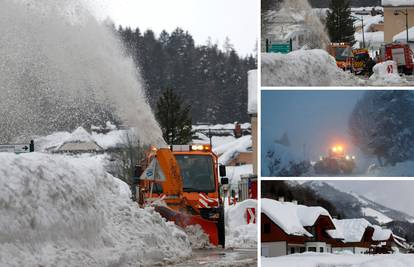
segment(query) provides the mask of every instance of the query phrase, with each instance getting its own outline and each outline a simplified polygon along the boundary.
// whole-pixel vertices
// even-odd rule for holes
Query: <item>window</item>
[[[264,223],[263,231],[266,235],[267,234],[271,232],[271,224],[269,223]]]
[[[308,247],[308,251],[311,252],[316,252],[316,247]]]
[[[290,250],[290,254],[295,254],[295,247],[291,247]]]
[[[304,253],[305,251],[305,247],[300,247],[300,253]]]
[[[214,166],[213,160],[211,156],[197,155],[176,155],[176,159],[178,162],[183,180],[183,192],[215,192],[215,181],[213,165]]]
[[[322,247],[320,247],[320,252],[323,253],[324,252],[324,248]]]

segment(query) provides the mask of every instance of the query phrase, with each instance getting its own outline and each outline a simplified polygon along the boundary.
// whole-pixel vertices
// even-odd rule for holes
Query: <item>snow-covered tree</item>
[[[405,161],[414,158],[414,92],[406,90],[385,90],[383,91],[369,91],[364,94],[363,98],[358,101],[351,114],[349,121],[349,126],[350,134],[354,142],[365,154],[377,157],[380,165],[394,165],[395,163]]]

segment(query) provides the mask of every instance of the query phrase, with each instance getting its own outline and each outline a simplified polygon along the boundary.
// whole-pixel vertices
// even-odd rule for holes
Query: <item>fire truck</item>
[[[381,62],[384,61],[391,60],[396,62],[398,67],[398,72],[403,73],[407,75],[412,75],[414,67],[413,60],[413,52],[408,44],[396,43],[386,44],[381,46],[379,55],[379,59]]]

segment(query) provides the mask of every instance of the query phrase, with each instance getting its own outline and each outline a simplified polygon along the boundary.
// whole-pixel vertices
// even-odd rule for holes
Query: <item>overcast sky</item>
[[[414,188],[414,181],[379,181],[324,181],[343,191],[347,192],[351,191],[363,196],[387,207],[405,212],[413,216],[414,216],[414,206],[412,203],[412,199]]]
[[[281,137],[285,131],[289,136],[292,149],[302,156],[305,144],[309,160],[318,160],[320,155],[326,155],[329,148],[335,144],[339,144],[343,145],[349,154],[359,156],[359,150],[353,146],[348,133],[348,122],[349,116],[355,104],[362,96],[365,91],[355,90],[298,90],[270,91],[262,91],[262,120],[261,124],[262,132],[262,149],[266,149],[270,142]]]
[[[158,34],[164,29],[170,32],[179,27],[189,31],[195,40],[196,44],[205,44],[209,36],[215,42],[217,39],[221,48],[226,36],[230,37],[231,42],[238,53],[244,55],[252,53],[257,42],[258,36],[259,1],[255,0],[148,0],[90,0],[96,5],[102,16],[108,15],[116,24],[127,25],[134,27],[138,27],[143,31],[150,28]]]

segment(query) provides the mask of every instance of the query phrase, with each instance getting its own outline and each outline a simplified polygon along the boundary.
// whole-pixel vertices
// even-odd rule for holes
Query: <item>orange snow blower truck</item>
[[[327,48],[327,52],[332,56],[335,58],[337,66],[343,70],[349,70],[351,67],[351,51],[352,49],[350,44],[348,43],[331,43]]]
[[[340,145],[334,145],[328,152],[328,156],[321,156],[319,160],[314,165],[314,169],[316,174],[351,174],[356,167],[355,156],[350,156],[345,154],[344,146]]]
[[[211,244],[225,246],[224,204],[220,194],[220,186],[228,183],[228,178],[225,178],[226,174],[224,165],[219,165],[217,156],[212,151],[210,145],[196,145],[173,145],[168,148],[152,149],[147,155],[146,161],[142,164],[141,169],[145,169],[140,176],[139,181],[138,201],[141,206],[146,206],[150,205],[165,218],[184,228],[191,225],[199,225],[208,236]],[[219,182],[219,175],[221,178]]]

